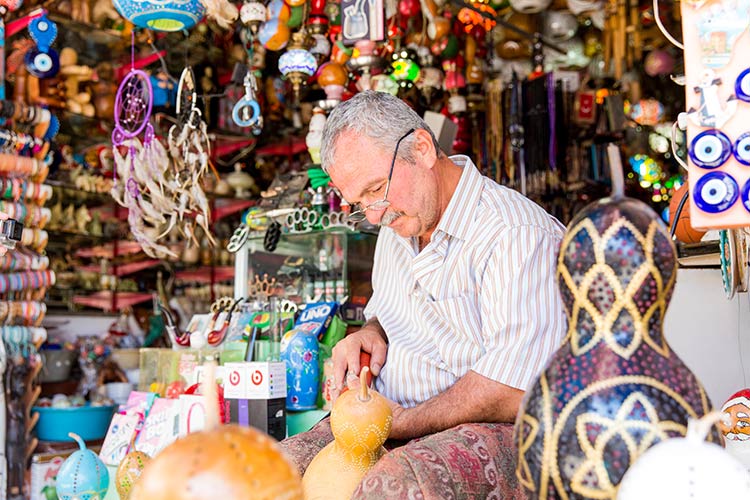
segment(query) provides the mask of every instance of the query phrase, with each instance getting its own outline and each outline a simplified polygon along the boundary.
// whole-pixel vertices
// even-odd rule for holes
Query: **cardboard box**
[[[230,406],[230,421],[237,424],[256,428],[268,434],[279,441],[286,437],[286,410],[285,405],[286,401],[285,396],[281,398],[271,399],[266,400],[260,399],[235,399],[229,400]]]
[[[225,399],[255,399],[262,400],[282,398],[286,398],[286,366],[284,362],[242,362],[240,363],[228,363],[224,365],[224,376],[223,380],[224,394]]]

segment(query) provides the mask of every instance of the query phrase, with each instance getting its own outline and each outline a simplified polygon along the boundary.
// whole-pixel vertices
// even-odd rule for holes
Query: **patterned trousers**
[[[512,438],[513,424],[483,424],[463,424],[441,432],[406,442],[387,442],[386,447],[389,451],[364,478],[353,495],[353,499],[522,499],[525,495],[515,476],[517,450]],[[280,443],[285,453],[302,475],[317,453],[333,439],[327,417],[309,431],[286,439]]]

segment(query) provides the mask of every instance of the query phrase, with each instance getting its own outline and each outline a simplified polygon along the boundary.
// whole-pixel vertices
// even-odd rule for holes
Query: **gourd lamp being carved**
[[[367,387],[368,367],[361,368],[358,390],[350,390],[343,393],[338,397],[333,406],[330,420],[334,441],[330,443],[318,453],[308,467],[303,478],[304,500],[340,500],[349,499],[364,476],[387,451],[382,447],[391,432],[392,414],[385,397]]]
[[[219,425],[218,399],[216,384],[204,382],[214,380],[214,365],[208,363],[204,380],[203,394],[205,399],[204,406],[214,411],[206,411],[206,424],[203,431],[189,434],[171,444],[148,463],[134,486],[129,500],[192,500],[215,499],[302,500],[302,490],[299,474],[283,456],[276,442],[265,434],[252,428],[235,425]]]
[[[675,248],[658,216],[645,203],[624,197],[620,154],[616,147],[610,145],[608,153],[613,174],[613,197],[590,204],[572,220],[563,239],[558,259],[557,276],[569,324],[567,337],[541,374],[527,391],[516,422],[515,437],[519,452],[517,475],[529,498],[614,499],[619,484],[628,468],[649,448],[666,439],[686,435],[688,420],[700,418],[711,410],[711,404],[701,384],[667,344],[661,327],[674,285],[677,269]],[[715,426],[708,438],[721,442]]]

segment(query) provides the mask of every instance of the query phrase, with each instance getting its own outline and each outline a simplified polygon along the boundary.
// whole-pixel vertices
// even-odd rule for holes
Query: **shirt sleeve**
[[[556,282],[556,262],[562,232],[553,232],[532,225],[510,227],[499,239],[490,256],[482,276],[479,295],[482,320],[482,331],[485,353],[471,369],[475,372],[509,386],[524,390],[528,387],[536,375],[540,373],[565,336],[567,322]]]

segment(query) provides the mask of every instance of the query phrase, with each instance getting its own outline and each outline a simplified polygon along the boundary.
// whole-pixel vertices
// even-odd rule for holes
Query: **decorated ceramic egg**
[[[143,452],[139,451],[132,451],[126,455],[118,467],[116,475],[116,489],[121,500],[126,500],[130,497],[130,493],[136,481],[137,481],[146,465],[150,460],[149,456]]]
[[[704,441],[711,420],[703,419],[703,421],[689,421],[686,438],[677,437],[665,440],[646,451],[630,468],[622,479],[617,496],[617,500],[653,500],[671,498],[679,499],[710,500],[725,498],[750,498],[750,476],[741,463],[718,445]]]
[[[137,26],[160,31],[178,31],[191,28],[205,16],[205,8],[201,0],[113,0],[113,5],[121,15]]]
[[[57,475],[56,484],[57,493],[60,500],[102,500],[106,495],[109,485],[109,476],[106,466],[95,453],[87,449],[83,440],[76,433],[67,434],[78,443],[80,449],[69,456],[61,466]]]

